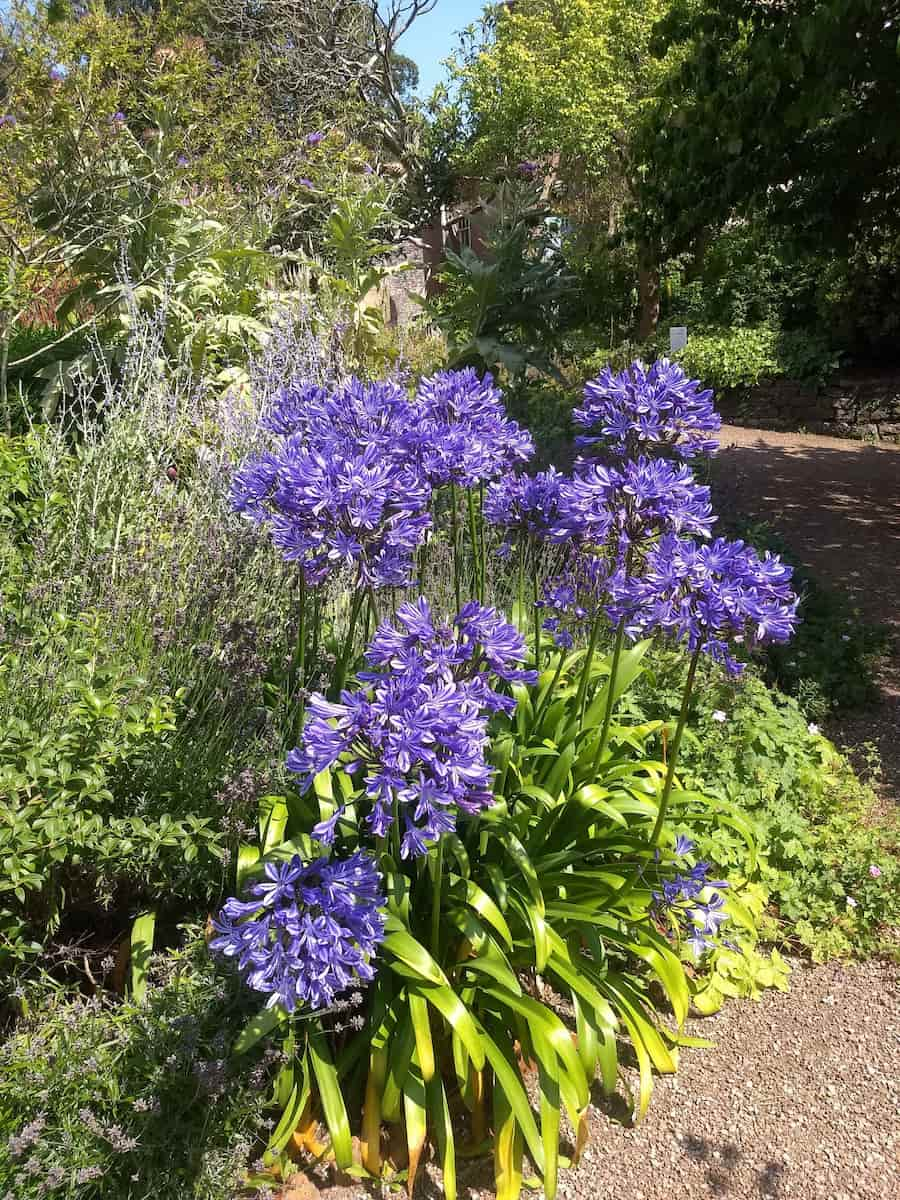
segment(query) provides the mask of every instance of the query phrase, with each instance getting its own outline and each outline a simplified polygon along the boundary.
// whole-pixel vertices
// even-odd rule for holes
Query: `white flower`
[[[720,710],[714,710],[711,715],[713,720],[723,724],[727,719],[727,715],[724,711]]]
[[[850,635],[844,634],[843,634],[841,640],[845,642],[849,642],[851,639]]]
[[[847,896],[845,901],[848,908],[853,909],[857,908],[857,901],[851,896]]]
[[[810,722],[808,725],[808,731],[810,735],[815,736],[820,733],[820,727],[816,723]]]

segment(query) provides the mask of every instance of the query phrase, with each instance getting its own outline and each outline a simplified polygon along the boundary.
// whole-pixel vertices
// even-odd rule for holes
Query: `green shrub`
[[[837,367],[839,359],[820,334],[810,331],[783,331],[767,326],[756,327],[703,328],[690,329],[687,345],[679,351],[670,354],[668,329],[646,344],[627,342],[610,350],[599,349],[583,363],[584,378],[589,378],[607,363],[621,370],[637,356],[651,362],[664,354],[681,363],[687,373],[717,391],[751,388],[764,379],[791,378],[813,385],[823,383]]]
[[[763,886],[777,923],[768,932],[777,942],[807,950],[817,960],[837,956],[863,956],[885,947],[890,929],[900,924],[900,828],[895,820],[879,814],[876,796],[794,701],[769,688],[753,673],[740,685],[717,684],[713,675],[696,693],[690,736],[681,748],[684,785],[736,806],[748,819],[758,854],[747,852],[747,828],[735,830],[725,818],[699,835],[700,851],[726,871]],[[654,716],[677,692],[683,668],[662,655],[643,695],[642,712]]]
[[[218,975],[194,930],[186,949],[151,959],[149,987],[143,1004],[115,1002],[108,997],[71,998],[48,981],[21,991],[16,1005],[21,1014],[0,1052],[0,1195],[29,1200],[60,1194],[84,1200],[140,1200],[151,1195],[162,1200],[233,1200],[263,1134],[263,1113],[276,1053],[261,1051],[240,1060],[229,1059],[228,1049],[247,1013],[246,1002],[232,980]]]

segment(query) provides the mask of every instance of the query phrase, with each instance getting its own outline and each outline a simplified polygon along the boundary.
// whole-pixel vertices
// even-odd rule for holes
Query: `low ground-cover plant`
[[[738,809],[750,826],[730,824],[728,819],[692,828],[701,852],[733,880],[744,879],[762,890],[771,920],[758,922],[768,942],[790,948],[801,948],[818,960],[888,951],[900,919],[897,857],[900,835],[896,820],[883,813],[872,788],[858,779],[851,767],[794,700],[770,688],[754,672],[737,689],[720,687],[714,680],[696,690],[690,732],[681,754],[684,785],[721,798]],[[684,667],[663,655],[645,678],[636,709],[643,716],[661,714],[679,693]]]
[[[232,1060],[227,1048],[247,1016],[247,995],[213,967],[198,929],[193,929],[184,950],[156,957],[148,964],[149,986],[143,1003],[103,995],[75,998],[44,980],[22,990],[17,1001],[22,1015],[0,1052],[0,1194],[20,1200],[36,1200],[51,1196],[76,1196],[87,1200],[149,1196],[231,1200],[239,1192],[248,1164],[266,1140],[264,1107],[279,1063],[274,1049]],[[112,960],[96,972],[106,982],[115,971]]]

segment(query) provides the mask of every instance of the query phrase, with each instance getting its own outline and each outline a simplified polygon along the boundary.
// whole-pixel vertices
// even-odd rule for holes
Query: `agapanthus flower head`
[[[559,501],[560,527],[575,539],[600,544],[611,538],[619,548],[662,534],[671,533],[709,536],[714,520],[708,487],[697,483],[687,466],[642,456],[615,467],[592,464],[584,465],[574,478],[561,486]]]
[[[573,553],[564,572],[545,580],[541,597],[535,602],[535,606],[546,614],[542,628],[551,635],[557,647],[566,651],[574,646],[577,637],[588,632],[605,598],[608,579],[612,568],[607,558],[587,553]]]
[[[714,940],[719,932],[719,926],[729,919],[721,892],[729,887],[726,881],[709,879],[711,865],[707,862],[699,862],[685,871],[662,879],[660,890],[653,892],[654,907],[657,915],[687,941],[697,958],[717,944]],[[680,851],[676,840],[676,855],[683,856],[695,847],[687,838],[679,839],[687,848]]]
[[[605,450],[612,455],[631,458],[639,452],[667,450],[685,459],[717,451],[721,419],[712,404],[712,393],[695,380],[691,380],[677,363],[661,357],[648,368],[639,360],[617,375],[607,366],[585,386],[583,405],[572,412],[576,427],[590,432],[576,437],[577,445]]]
[[[432,486],[454,483],[466,488],[493,480],[526,462],[534,455],[534,444],[530,434],[507,416],[500,392],[489,373],[480,378],[473,368],[441,372],[420,381],[413,407],[413,422],[407,442],[408,451],[416,460]]]
[[[309,583],[316,586],[341,569],[352,569],[364,587],[405,587],[410,581],[414,553],[431,524],[427,511],[430,491],[413,469],[384,457],[375,444],[361,451],[333,447],[321,451],[310,448],[300,434],[286,438],[276,452],[255,458],[236,473],[231,498],[237,510],[269,526],[274,543],[288,561],[299,562]]]
[[[249,886],[245,899],[229,898],[212,924],[216,932],[210,948],[236,960],[239,970],[251,988],[269,996],[267,1007],[280,1004],[290,1013],[300,1004],[316,1010],[329,1007],[340,993],[374,977],[372,960],[384,935],[384,923],[379,911],[385,903],[380,876],[371,858],[361,851],[343,859],[322,857],[306,864],[296,855],[288,862],[270,862],[265,865],[263,878]]]
[[[790,586],[792,569],[768,551],[762,558],[746,543],[720,538],[705,544],[667,534],[649,551],[640,576],[613,579],[608,613],[613,621],[624,620],[627,633],[634,638],[658,630],[686,643],[690,650],[701,649],[733,674],[740,674],[744,665],[730,653],[730,642],[739,636],[751,647],[766,643],[788,641],[796,626],[798,600]]]
[[[495,610],[471,602],[449,623],[436,620],[427,601],[423,599],[399,606],[396,625],[382,624],[365,653],[370,670],[360,673],[362,689],[344,692],[336,704],[317,694],[310,698],[302,745],[288,755],[287,766],[301,777],[301,787],[308,787],[319,772],[339,765],[357,780],[357,788],[368,808],[366,823],[372,834],[385,837],[399,815],[401,856],[415,857],[427,852],[429,844],[456,827],[458,812],[475,813],[492,804],[492,770],[485,758],[488,742],[487,719],[493,710],[514,708],[513,700],[494,689],[497,681],[534,683],[536,675],[521,668],[526,648],[522,636]],[[345,810],[341,809],[314,829],[313,835],[328,845]]]
[[[559,527],[559,502],[561,487],[567,478],[551,466],[548,470],[533,476],[509,474],[490,484],[485,495],[483,514],[488,522],[510,532],[524,533],[537,538],[552,537]]]

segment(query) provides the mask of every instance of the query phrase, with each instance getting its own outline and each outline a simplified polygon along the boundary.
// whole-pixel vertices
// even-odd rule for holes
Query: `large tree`
[[[794,238],[844,253],[858,240],[900,231],[900,0],[678,0],[658,30],[656,53],[677,57],[681,66],[664,81],[656,101],[647,110],[641,147],[645,167],[641,189],[641,210],[650,234],[662,239],[672,253],[702,245],[705,232],[737,214],[765,214],[768,220],[789,229]]]
[[[606,233],[616,234],[625,208],[637,204],[643,165],[634,152],[634,131],[667,66],[649,52],[654,24],[668,9],[668,0],[519,0],[514,6],[498,6],[489,17],[485,42],[467,55],[457,70],[466,139],[466,169],[483,173],[496,164],[534,158],[550,164],[564,190],[571,215],[587,227],[600,225]],[[642,335],[652,333],[658,314],[658,259],[653,239],[644,238],[638,248]]]

